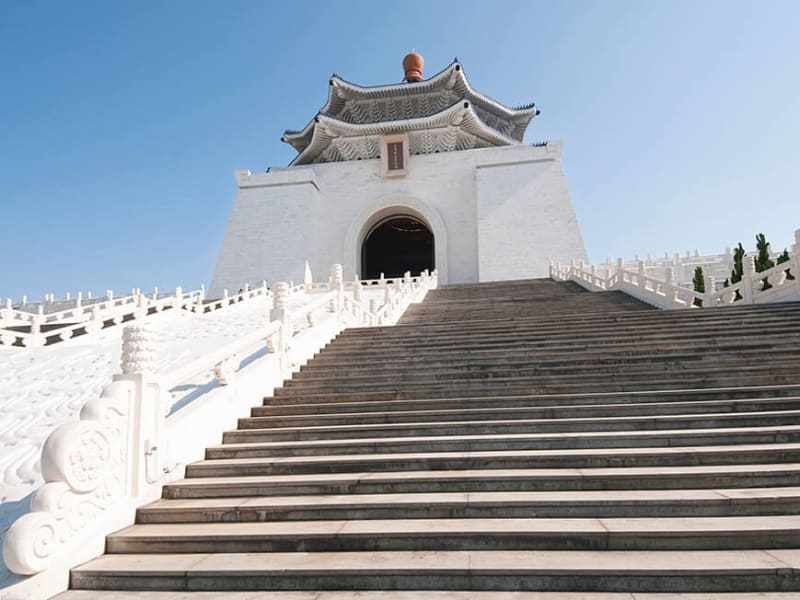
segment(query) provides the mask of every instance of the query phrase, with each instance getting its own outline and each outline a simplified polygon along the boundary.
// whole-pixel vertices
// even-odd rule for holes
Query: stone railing
[[[152,322],[145,319],[127,325],[124,329],[120,371],[97,397],[82,408],[79,421],[61,425],[49,435],[40,457],[45,484],[34,493],[30,512],[15,521],[5,536],[2,555],[9,570],[22,575],[34,575],[17,585],[39,578],[23,593],[25,597],[48,597],[66,588],[69,568],[103,552],[105,535],[133,522],[136,507],[159,497],[163,483],[179,478],[186,463],[202,458],[204,446],[217,442],[222,431],[235,427],[236,420],[287,377],[345,327],[394,323],[410,303],[421,300],[437,283],[436,273],[391,280],[343,282],[340,265],[334,265],[328,282],[317,284],[306,281],[301,288],[279,281],[272,291],[268,325],[165,373],[155,373],[157,350]],[[171,392],[208,375],[213,372],[213,380],[204,393],[177,409]],[[373,285],[383,285],[383,302],[364,301]],[[239,302],[234,295],[220,302]]]
[[[259,287],[250,289],[249,285],[235,295],[229,295],[226,289],[221,299],[206,300],[204,287],[188,292],[179,287],[169,294],[162,294],[156,290],[149,296],[135,289],[131,295],[116,297],[109,291],[105,299],[82,300],[80,293],[73,301],[51,301],[34,305],[27,305],[23,308],[14,308],[9,298],[4,308],[0,309],[0,345],[19,347],[38,347],[64,341],[87,334],[97,336],[103,329],[170,309],[181,309],[196,313],[205,313],[226,308],[236,303],[271,294],[264,281]],[[72,307],[52,312],[45,312],[45,306],[72,303]],[[33,312],[27,308],[36,308]]]
[[[800,229],[795,234],[796,241],[793,254],[789,260],[762,272],[756,272],[754,255],[744,255],[742,280],[727,287],[719,287],[716,278],[709,275],[704,277],[705,292],[699,292],[676,283],[672,268],[666,268],[663,279],[646,274],[644,261],[639,261],[635,269],[627,268],[622,259],[618,260],[614,269],[600,267],[576,261],[569,265],[550,263],[550,278],[559,281],[574,281],[590,291],[618,290],[659,308],[666,309],[721,306],[735,303],[754,304],[788,301],[800,301]]]

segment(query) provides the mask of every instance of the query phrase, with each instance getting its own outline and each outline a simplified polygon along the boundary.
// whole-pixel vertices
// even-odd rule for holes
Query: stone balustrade
[[[638,261],[632,265],[618,258],[615,266],[610,266],[610,260],[604,265],[587,265],[579,260],[567,265],[550,263],[550,277],[558,281],[573,281],[591,291],[619,290],[659,308],[666,309],[721,306],[735,303],[754,304],[800,300],[800,229],[795,234],[795,244],[789,260],[762,272],[756,272],[755,258],[752,254],[743,256],[743,279],[724,288],[718,285],[719,277],[710,270],[704,270],[705,292],[698,292],[686,284],[682,285],[676,280],[674,268],[666,266],[659,275],[647,271],[645,261]]]
[[[393,324],[410,303],[420,301],[437,283],[436,272],[391,279],[342,281],[340,265],[333,265],[329,281],[315,285],[308,276],[301,286],[279,281],[271,292],[264,286],[218,300],[218,309],[266,293],[271,300],[268,325],[165,373],[156,372],[157,340],[147,319],[136,319],[124,329],[119,372],[98,396],[83,407],[79,421],[61,425],[48,436],[40,460],[45,484],[34,493],[30,511],[11,525],[3,542],[3,557],[8,568],[21,575],[40,575],[51,583],[35,588],[56,594],[69,568],[102,551],[104,535],[133,521],[135,507],[159,497],[162,484],[180,476],[179,467],[192,460],[189,448],[202,450],[198,432],[203,431],[210,441],[237,417],[231,403],[249,407],[258,402],[270,386],[275,387],[345,327]],[[193,399],[190,410],[173,412],[170,391],[195,378],[198,373],[213,373],[214,383],[203,396]],[[173,303],[197,306],[200,295],[176,290]],[[378,289],[383,289],[384,302],[376,301]],[[302,301],[289,299],[302,293]]]

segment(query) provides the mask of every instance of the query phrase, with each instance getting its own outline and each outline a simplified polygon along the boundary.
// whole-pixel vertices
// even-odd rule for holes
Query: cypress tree
[[[758,252],[755,262],[756,272],[762,272],[775,266],[769,255],[769,245],[763,233],[756,234],[756,244]],[[765,277],[762,281],[762,290],[766,290],[772,287]]]
[[[777,257],[777,264],[781,264],[789,261],[790,257],[788,251],[788,249],[784,249],[783,253]],[[791,280],[795,279],[790,270],[787,270],[786,273],[787,279]]]
[[[745,254],[745,251],[740,241],[737,248],[734,249],[734,267],[731,273],[730,282],[733,284],[741,281],[743,274],[743,258]]]
[[[745,251],[740,241],[737,248],[734,249],[734,266],[730,278],[730,283],[733,284],[740,282],[742,280],[743,272],[743,258],[745,254]],[[741,300],[741,295],[737,289],[734,301]]]
[[[755,261],[756,271],[761,272],[769,269],[775,266],[775,262],[770,258],[769,251],[769,243],[765,240],[765,234],[761,233],[756,236],[756,243],[758,254]]]
[[[692,280],[694,291],[702,293],[706,292],[705,291],[705,284],[703,270],[701,266],[697,266],[694,271],[693,279]],[[696,297],[693,302],[694,306],[702,306],[702,300]]]

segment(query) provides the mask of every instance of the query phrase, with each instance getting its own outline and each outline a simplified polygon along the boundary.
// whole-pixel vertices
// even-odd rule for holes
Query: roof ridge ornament
[[[404,71],[404,81],[408,83],[415,83],[423,80],[424,57],[412,50],[412,52],[406,55],[403,59],[402,64]]]

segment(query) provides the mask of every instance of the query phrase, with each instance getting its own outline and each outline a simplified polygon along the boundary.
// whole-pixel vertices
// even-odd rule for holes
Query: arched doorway
[[[362,277],[366,279],[378,279],[382,273],[388,278],[401,277],[407,270],[416,275],[426,269],[433,270],[435,266],[434,237],[429,227],[419,219],[408,215],[395,215],[377,223],[364,238],[361,251]]]

